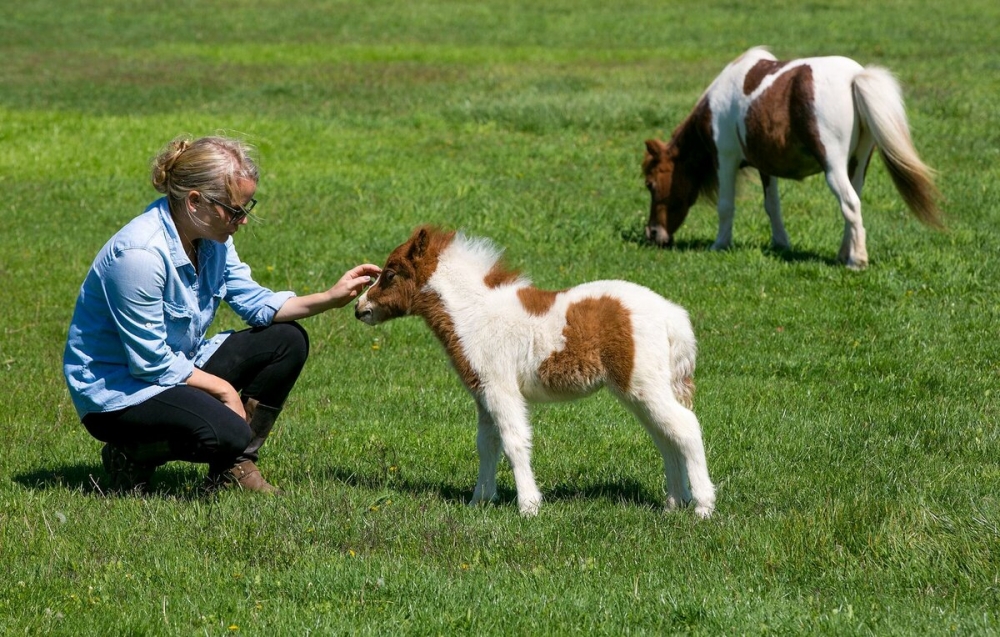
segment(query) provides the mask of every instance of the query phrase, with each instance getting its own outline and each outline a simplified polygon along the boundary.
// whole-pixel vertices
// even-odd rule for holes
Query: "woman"
[[[274,292],[257,284],[235,250],[233,237],[253,209],[259,173],[243,142],[221,137],[207,137],[195,140],[176,139],[153,160],[152,185],[165,195],[114,235],[99,252],[80,290],[64,355],[64,372],[75,406],[88,432],[103,443],[102,460],[114,490],[145,490],[156,467],[174,459],[208,464],[208,488],[236,484],[249,491],[277,493],[257,469],[258,451],[267,438],[308,356],[308,336],[295,320],[347,305],[380,271],[375,264],[356,265],[327,291],[298,297],[292,292]],[[206,332],[223,300],[249,325],[249,329],[206,338]]]

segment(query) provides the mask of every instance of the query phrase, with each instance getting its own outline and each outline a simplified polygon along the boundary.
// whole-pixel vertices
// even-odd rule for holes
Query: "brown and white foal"
[[[441,342],[459,376],[476,401],[478,413],[477,449],[480,457],[479,476],[470,505],[496,498],[496,471],[501,449],[511,463],[522,515],[536,515],[542,499],[530,465],[532,433],[528,417],[528,403],[565,400],[585,396],[605,386],[643,423],[663,458],[668,510],[692,501],[699,517],[711,516],[716,494],[708,473],[699,421],[691,409],[696,348],[692,327],[685,310],[644,287],[624,281],[596,281],[560,291],[543,291],[501,264],[502,251],[487,240],[469,238],[453,232],[423,226],[390,254],[378,280],[357,301],[355,316],[371,326],[404,315],[420,315]]]

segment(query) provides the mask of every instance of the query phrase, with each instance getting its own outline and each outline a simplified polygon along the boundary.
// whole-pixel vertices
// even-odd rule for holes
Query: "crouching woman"
[[[308,336],[297,320],[348,304],[379,271],[378,265],[364,264],[352,268],[329,290],[300,297],[289,291],[274,292],[256,283],[237,253],[232,239],[254,209],[259,172],[244,143],[226,137],[206,137],[195,140],[179,139],[169,144],[153,161],[152,184],[163,196],[116,233],[98,253],[81,287],[64,351],[64,372],[73,402],[88,433],[104,443],[102,461],[114,491],[145,490],[158,466],[174,459],[208,464],[207,487],[213,489],[232,484],[255,492],[276,493],[256,466],[259,453],[305,363],[309,350]],[[249,326],[246,330],[205,337],[222,300]]]

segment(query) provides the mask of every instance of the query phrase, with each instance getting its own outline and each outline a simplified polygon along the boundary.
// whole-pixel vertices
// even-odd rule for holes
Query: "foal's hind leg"
[[[492,417],[481,401],[477,399],[478,422],[477,437],[477,448],[479,459],[479,474],[476,486],[469,506],[494,500],[496,496],[496,476],[501,444],[501,439],[495,423]]]
[[[764,192],[764,207],[770,221],[772,233],[771,245],[775,250],[787,250],[791,248],[790,240],[783,223],[777,178],[761,172],[760,175]]]
[[[694,501],[696,514],[704,518],[711,516],[715,503],[715,490],[708,473],[700,426],[694,413],[679,403],[672,397],[660,396],[646,402],[634,404],[632,408],[653,438],[664,459],[665,475],[668,493],[667,505],[668,509],[689,500]],[[688,492],[684,473],[690,488]]]
[[[688,484],[684,462],[679,450],[668,437],[664,435],[659,428],[650,427],[644,422],[644,426],[652,438],[662,456],[665,476],[666,504],[665,508],[669,511],[679,508],[690,502],[692,497]]]

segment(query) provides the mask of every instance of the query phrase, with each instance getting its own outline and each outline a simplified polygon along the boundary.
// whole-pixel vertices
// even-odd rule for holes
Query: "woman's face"
[[[247,217],[245,209],[250,203],[256,191],[257,183],[250,179],[241,179],[238,183],[237,193],[234,201],[226,201],[214,199],[196,191],[191,191],[188,202],[190,211],[200,223],[192,224],[199,238],[206,238],[222,243],[237,232],[241,226],[247,224]]]

